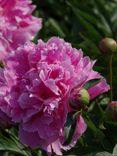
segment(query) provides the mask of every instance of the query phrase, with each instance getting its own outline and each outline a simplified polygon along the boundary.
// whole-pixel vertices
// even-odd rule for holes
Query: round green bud
[[[78,89],[77,91],[77,89],[73,91],[73,95],[72,93],[71,96],[69,100],[69,103],[71,107],[72,108],[78,111],[80,111],[82,109],[87,109],[87,105],[89,104],[90,100],[90,96],[87,90],[83,88],[80,90]]]
[[[88,105],[90,101],[90,96],[87,90],[83,88],[83,89],[80,90],[80,96],[78,100],[83,104]]]
[[[99,47],[102,53],[105,54],[115,54],[117,51],[117,44],[115,40],[111,38],[105,37],[107,38],[102,39],[99,44]]]

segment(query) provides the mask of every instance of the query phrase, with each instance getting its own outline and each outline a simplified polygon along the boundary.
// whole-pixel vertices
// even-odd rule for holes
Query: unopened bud
[[[113,120],[117,120],[117,101],[112,101],[108,106],[106,112],[107,118],[111,118]]]
[[[82,101],[80,102],[86,105],[88,105],[90,100],[90,98],[89,94],[87,90],[83,88],[84,89],[80,90],[80,96],[79,101]]]
[[[102,53],[105,54],[113,54],[117,52],[117,44],[115,40],[111,38],[105,38],[101,40],[99,44],[99,47]]]
[[[86,89],[82,88],[79,92],[78,90],[78,94],[75,90],[75,96],[72,96],[70,99],[70,106],[74,109],[75,109],[79,110],[83,108],[87,105],[88,105],[90,101],[90,97],[88,91]]]

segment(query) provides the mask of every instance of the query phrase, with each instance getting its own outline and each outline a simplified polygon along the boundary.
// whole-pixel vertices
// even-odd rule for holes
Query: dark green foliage
[[[15,134],[14,136],[13,131],[11,134],[11,131],[5,130],[0,129],[0,153],[1,151],[0,156],[31,156],[30,152],[26,149],[26,147],[21,144],[16,136]]]

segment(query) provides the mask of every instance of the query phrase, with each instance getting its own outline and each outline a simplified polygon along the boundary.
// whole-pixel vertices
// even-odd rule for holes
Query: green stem
[[[112,54],[109,58],[109,74],[110,88],[110,102],[111,102],[113,98],[112,85],[112,60],[113,56]]]

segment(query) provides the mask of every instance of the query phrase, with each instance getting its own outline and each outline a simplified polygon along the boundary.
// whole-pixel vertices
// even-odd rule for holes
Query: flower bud
[[[105,54],[113,54],[117,52],[117,44],[115,40],[111,38],[105,38],[101,40],[99,44],[99,47],[102,53]]]
[[[90,101],[90,97],[88,91],[86,89],[82,88],[80,91],[76,92],[77,90],[74,91],[74,95],[70,98],[70,106],[74,109],[75,109],[79,110],[83,108],[87,105],[88,105]]]
[[[117,120],[117,101],[112,101],[108,106],[106,112],[107,118],[111,118],[113,120]]]
[[[79,102],[80,100],[82,104],[88,105],[90,100],[90,98],[89,94],[87,90],[83,88],[83,89],[80,90],[80,95]]]

